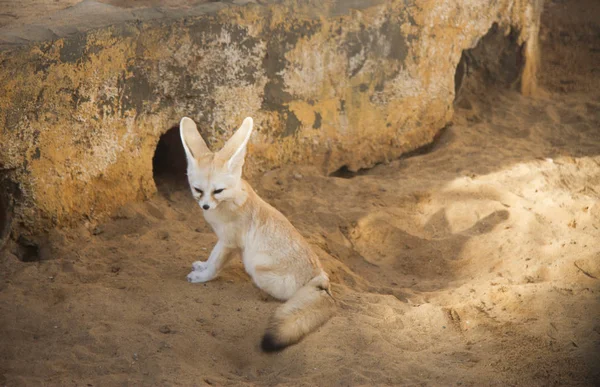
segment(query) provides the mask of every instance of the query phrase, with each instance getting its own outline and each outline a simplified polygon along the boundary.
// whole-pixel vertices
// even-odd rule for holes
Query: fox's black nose
[[[207,210],[211,207],[207,204],[205,204],[201,207],[205,210]]]

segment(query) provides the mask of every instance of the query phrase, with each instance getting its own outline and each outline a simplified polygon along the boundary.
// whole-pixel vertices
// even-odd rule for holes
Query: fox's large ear
[[[197,129],[197,127],[193,120],[187,117],[183,117],[180,123],[180,134],[181,138],[188,160],[192,160],[197,157],[210,151],[205,142],[202,138]]]
[[[227,161],[227,167],[230,172],[242,175],[241,174],[241,169],[244,163],[247,145],[251,135],[253,127],[253,119],[250,117],[246,117],[241,126],[226,143],[221,151],[219,151],[220,155]]]

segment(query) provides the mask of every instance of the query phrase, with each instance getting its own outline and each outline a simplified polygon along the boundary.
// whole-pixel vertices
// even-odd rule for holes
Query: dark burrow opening
[[[12,219],[12,210],[11,199],[8,190],[4,189],[3,185],[0,184],[0,244],[0,249],[2,249],[10,234],[11,223]]]
[[[14,206],[16,201],[20,198],[20,192],[16,183],[5,175],[1,175],[0,178],[0,250],[4,247],[10,238],[11,234],[11,229],[13,221]],[[3,172],[1,167],[0,172]]]
[[[39,243],[39,237],[34,237],[21,235],[16,239],[16,243],[10,243],[15,204],[21,198],[21,194],[17,184],[9,178],[4,178],[0,180],[0,250],[6,247],[23,262],[32,262],[40,260],[42,255],[42,250]]]
[[[518,38],[520,32],[512,27],[508,32],[502,29],[495,22],[486,35],[482,37],[474,48],[463,51],[455,73],[455,105],[468,108],[470,104],[470,96],[489,92],[495,88],[512,89],[519,89],[523,69],[525,63],[523,51],[523,45],[519,45]]]
[[[349,179],[353,178],[358,175],[359,175],[359,172],[352,171],[345,165],[343,165],[343,166],[333,172],[330,173],[329,176],[332,177],[342,178]]]
[[[170,129],[161,136],[157,145],[153,159],[153,178],[159,192],[167,197],[174,191],[186,189],[188,184],[186,175],[187,171],[187,162],[184,148],[181,142],[179,127],[175,126]]]
[[[15,253],[21,261],[26,262],[33,262],[41,260],[41,251],[40,244],[32,239],[28,238],[24,236],[20,236],[17,241]]]
[[[378,163],[373,166],[365,168],[361,168],[356,171],[350,170],[347,165],[344,165],[329,174],[328,176],[346,179],[351,179],[357,176],[365,175],[369,173],[374,167],[382,163]]]

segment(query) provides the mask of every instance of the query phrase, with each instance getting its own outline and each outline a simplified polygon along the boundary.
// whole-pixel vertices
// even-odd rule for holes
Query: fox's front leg
[[[188,274],[187,278],[189,282],[196,283],[209,281],[216,277],[221,269],[229,260],[233,254],[234,250],[226,246],[219,240],[214,247],[207,261],[197,261],[192,264],[193,271]]]

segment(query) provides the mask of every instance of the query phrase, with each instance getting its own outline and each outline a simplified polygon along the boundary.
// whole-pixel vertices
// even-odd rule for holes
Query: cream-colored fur
[[[304,336],[325,323],[334,312],[334,301],[331,295],[329,280],[316,255],[302,236],[282,214],[260,198],[246,181],[241,178],[247,144],[252,132],[253,120],[248,117],[220,151],[212,153],[198,132],[196,124],[186,116],[180,122],[180,132],[188,163],[187,174],[193,196],[204,211],[204,217],[218,236],[218,240],[207,261],[197,261],[193,263],[193,269],[187,278],[192,283],[211,281],[235,254],[240,251],[245,269],[259,288],[276,298],[287,302],[277,309],[270,322],[261,347],[266,351],[280,350],[299,341]]]

